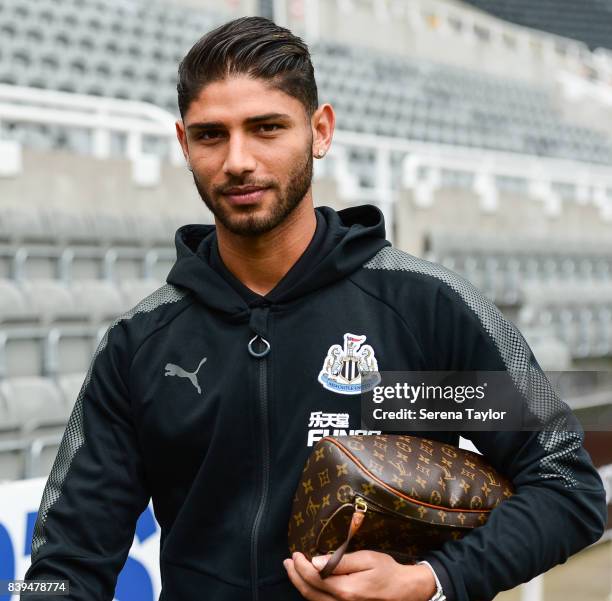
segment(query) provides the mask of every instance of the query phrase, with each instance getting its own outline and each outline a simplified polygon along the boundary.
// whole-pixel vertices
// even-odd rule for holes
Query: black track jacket
[[[360,433],[360,394],[337,390],[324,367],[334,345],[342,347],[345,335],[365,336],[380,370],[506,370],[527,375],[525,403],[537,413],[567,410],[556,396],[521,334],[478,289],[452,271],[394,248],[386,239],[382,212],[367,204],[340,211],[317,206],[317,230],[309,247],[281,282],[264,297],[245,288],[220,262],[213,225],[185,224],[176,231],[177,260],[164,285],[111,324],[94,355],[45,488],[33,537],[31,564],[25,579],[68,578],[71,588],[70,601],[112,601],[117,577],[132,543],[136,521],[152,497],[161,532],[162,601],[296,601],[302,598],[289,580],[281,562],[288,556],[287,531],[293,495],[313,443],[325,434]],[[497,508],[484,526],[426,556],[440,576],[449,600],[484,601],[545,571],[601,537],[607,515],[603,485],[585,449],[581,432],[475,432],[469,437],[494,467],[514,480],[518,493]],[[440,431],[427,436],[458,445],[458,434]],[[264,348],[259,336],[270,342],[269,354],[258,359],[247,350],[253,337],[252,348],[256,353]]]

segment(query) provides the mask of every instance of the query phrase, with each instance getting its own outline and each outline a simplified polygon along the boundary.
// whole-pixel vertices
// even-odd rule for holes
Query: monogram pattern
[[[368,506],[363,524],[349,544],[348,552],[366,548],[388,553],[401,563],[411,563],[428,550],[439,547],[447,540],[456,540],[487,521],[491,511],[515,492],[511,482],[497,472],[479,455],[454,446],[423,438],[389,434],[377,435],[325,437],[316,444],[304,467],[301,480],[295,493],[288,531],[289,551],[302,551],[308,558],[333,551],[345,541],[356,497],[362,497]]]

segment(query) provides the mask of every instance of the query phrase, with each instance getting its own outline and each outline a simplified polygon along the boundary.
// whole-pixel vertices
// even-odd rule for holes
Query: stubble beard
[[[226,200],[220,199],[213,200],[199,180],[196,173],[192,171],[195,186],[202,200],[214,216],[226,229],[235,234],[245,236],[257,236],[272,230],[285,220],[295,209],[300,203],[310,188],[313,174],[313,157],[309,150],[305,154],[306,160],[290,172],[287,184],[283,192],[277,192],[277,200],[265,214],[257,216],[258,208],[254,211],[247,206],[237,214],[237,209],[229,207]],[[272,193],[279,188],[275,186],[271,186],[266,193]],[[245,182],[235,182],[234,185],[245,185]]]

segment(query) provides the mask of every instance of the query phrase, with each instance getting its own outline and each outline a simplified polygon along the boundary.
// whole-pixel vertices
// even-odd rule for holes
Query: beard
[[[199,180],[196,173],[192,171],[194,182],[197,190],[204,203],[215,217],[226,229],[235,234],[245,236],[257,236],[272,230],[285,220],[300,203],[310,188],[313,174],[313,158],[310,149],[305,154],[305,160],[296,166],[289,174],[287,184],[283,190],[279,190],[277,201],[262,214],[261,206],[254,207],[249,206],[233,208],[216,197],[214,201]],[[231,186],[250,185],[257,185],[266,186],[267,182],[233,182]],[[271,184],[268,189],[271,193],[279,187]]]

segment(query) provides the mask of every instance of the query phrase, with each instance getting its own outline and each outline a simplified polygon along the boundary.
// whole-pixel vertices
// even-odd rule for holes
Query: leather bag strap
[[[320,577],[324,579],[330,575],[340,562],[347,549],[351,539],[361,526],[365,517],[365,512],[356,510],[352,516],[347,537],[343,544],[335,550],[324,567],[323,567],[319,573]]]

